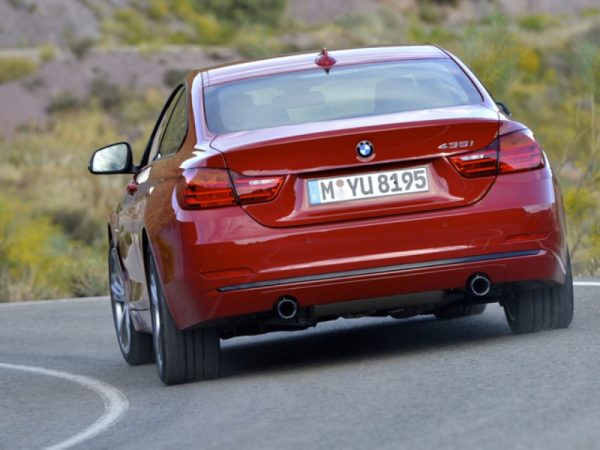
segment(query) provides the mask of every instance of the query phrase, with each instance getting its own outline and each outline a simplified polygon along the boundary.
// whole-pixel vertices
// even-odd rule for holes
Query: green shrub
[[[63,33],[63,36],[67,46],[73,55],[79,60],[83,60],[91,50],[95,44],[95,40],[93,38],[86,36],[77,36],[71,28],[66,28]]]
[[[156,31],[146,20],[143,14],[139,11],[131,7],[127,7],[116,10],[112,18],[107,18],[103,23],[103,27],[106,33],[110,35],[111,39],[115,39],[119,42],[130,45],[138,45],[153,41]]]
[[[595,17],[599,15],[600,15],[600,8],[586,8],[588,9],[583,9],[581,12],[581,16],[584,17]]]
[[[193,7],[197,12],[206,13],[207,11],[215,14],[217,18],[237,23],[275,25],[279,23],[283,12],[286,6],[286,0],[190,0]]]
[[[130,45],[167,44],[213,44],[222,43],[232,35],[230,28],[221,23],[210,10],[202,9],[196,9],[194,3],[189,0],[153,0],[148,3],[133,3],[131,7],[117,9],[112,16],[103,18],[102,29],[106,40],[119,44],[122,43]]]
[[[149,0],[146,10],[147,13],[150,18],[155,21],[161,21],[167,18],[170,14],[170,6],[167,0]]]
[[[71,111],[81,108],[83,106],[83,102],[80,98],[69,92],[62,92],[55,95],[50,98],[47,105],[46,110],[49,114],[54,114],[62,112]]]
[[[84,205],[78,205],[71,207],[66,207],[58,209],[51,209],[46,212],[46,216],[57,226],[61,229],[63,235],[71,241],[77,241],[85,243],[89,245],[102,241],[105,237],[105,230],[103,226],[103,222],[98,222]]]
[[[14,301],[41,298],[49,298],[68,293],[68,282],[63,270],[67,260],[64,250],[65,242],[60,233],[47,217],[39,214],[30,206],[24,204],[19,200],[0,194],[0,301]]]
[[[57,49],[54,45],[50,43],[47,43],[42,45],[39,48],[39,56],[42,63],[46,63],[56,59]]]
[[[69,285],[73,296],[82,297],[108,295],[108,277],[106,257],[107,248],[103,245],[102,248],[97,248],[75,247],[71,252],[70,264],[68,268],[69,278]]]
[[[534,14],[518,18],[517,21],[520,27],[526,30],[536,32],[540,32],[552,26],[556,26],[560,24],[560,21],[554,16],[546,14],[541,13],[539,14]]]
[[[36,63],[30,59],[21,57],[15,57],[4,57],[0,58],[0,84],[15,80],[21,79],[34,73],[37,71],[38,67]]]
[[[91,97],[99,101],[100,106],[107,111],[113,111],[119,108],[126,100],[127,95],[126,90],[123,86],[117,85],[109,81],[105,78],[95,78],[90,84],[89,93]]]

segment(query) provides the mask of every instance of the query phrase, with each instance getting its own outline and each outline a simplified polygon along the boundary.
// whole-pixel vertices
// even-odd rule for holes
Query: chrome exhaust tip
[[[276,312],[279,318],[287,320],[292,319],[297,316],[298,310],[298,303],[293,297],[285,296],[279,299],[276,304]]]
[[[470,278],[468,282],[468,288],[473,295],[478,297],[482,297],[486,295],[490,292],[491,288],[491,282],[488,276],[484,274],[477,273]]]

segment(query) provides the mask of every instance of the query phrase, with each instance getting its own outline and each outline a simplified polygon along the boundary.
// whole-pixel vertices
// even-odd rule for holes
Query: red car
[[[95,151],[89,169],[94,174],[125,173],[134,175],[108,222],[110,287],[115,324],[122,355],[131,365],[156,361],[161,380],[167,385],[218,376],[220,339],[279,330],[301,330],[338,317],[387,316],[402,318],[425,314],[450,319],[482,312],[486,303],[499,302],[514,333],[569,327],[573,314],[572,280],[561,194],[544,151],[526,126],[511,119],[506,107],[496,102],[467,67],[451,54],[436,46],[405,46],[300,54],[191,72],[170,96],[158,120],[140,163],[133,163],[130,145],[122,142]]]

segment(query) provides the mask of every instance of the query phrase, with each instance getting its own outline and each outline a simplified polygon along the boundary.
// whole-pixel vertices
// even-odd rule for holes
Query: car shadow
[[[484,315],[451,320],[437,320],[430,316],[406,320],[380,319],[357,319],[320,325],[309,331],[289,333],[282,333],[253,337],[236,338],[223,343],[221,353],[221,377],[228,377],[313,367],[317,366],[345,364],[360,360],[403,356],[416,353],[420,354],[467,345],[478,344],[511,335],[508,325],[496,315]]]

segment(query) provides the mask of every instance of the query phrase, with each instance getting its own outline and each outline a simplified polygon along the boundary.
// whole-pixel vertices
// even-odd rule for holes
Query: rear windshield
[[[450,59],[432,59],[428,60],[410,60],[332,68],[328,75],[323,69],[301,71],[256,78],[205,88],[205,105],[208,128],[215,134],[341,119],[481,103],[482,98],[472,83],[457,65]]]

